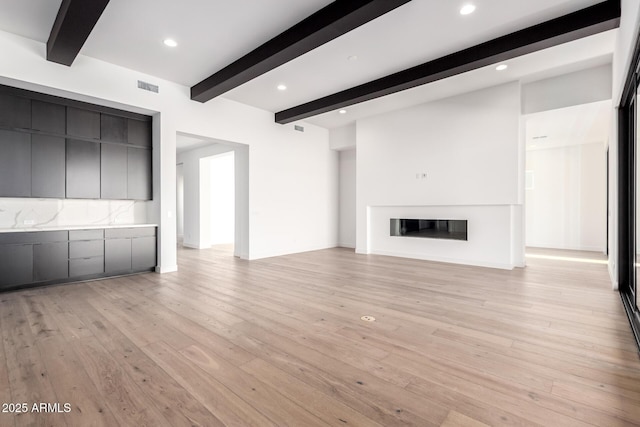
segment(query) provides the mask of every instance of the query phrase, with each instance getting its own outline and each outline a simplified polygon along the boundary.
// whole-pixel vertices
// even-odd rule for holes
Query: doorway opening
[[[178,239],[183,249],[211,249],[248,260],[249,232],[248,208],[249,192],[249,153],[248,146],[242,144],[192,135],[177,133],[177,221]]]
[[[527,258],[556,257],[584,262],[606,263],[607,241],[607,152],[611,121],[611,101],[607,100],[525,115],[525,225],[525,241]]]

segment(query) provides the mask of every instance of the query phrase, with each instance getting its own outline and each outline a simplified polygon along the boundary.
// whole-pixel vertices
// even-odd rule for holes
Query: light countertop
[[[156,227],[159,225],[146,223],[144,224],[104,224],[82,225],[58,226],[29,226],[17,228],[0,228],[0,233],[30,232],[47,231],[85,230],[98,229],[128,228],[152,227]]]

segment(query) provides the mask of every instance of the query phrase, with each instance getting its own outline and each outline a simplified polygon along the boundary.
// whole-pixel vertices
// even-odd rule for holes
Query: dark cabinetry
[[[68,198],[100,198],[100,145],[96,142],[66,139],[66,193]]]
[[[67,135],[92,139],[100,139],[100,134],[101,122],[100,113],[93,111],[71,107],[67,107],[67,122],[66,131]]]
[[[150,200],[152,196],[152,146],[151,117],[138,114],[46,95],[0,85],[0,197],[87,198]]]
[[[12,285],[21,285],[33,282],[33,245],[29,244],[10,244],[8,245],[0,245],[0,290]]]
[[[31,135],[14,131],[0,130],[0,197],[27,197],[31,196]]]
[[[127,199],[127,183],[128,179],[127,170],[127,147],[123,145],[109,144],[101,144],[101,198],[106,199]]]
[[[64,138],[37,134],[33,134],[31,144],[32,148],[31,153],[31,197],[54,198],[66,198],[65,186],[66,176],[66,147]]]
[[[0,291],[28,286],[66,282],[76,280],[82,280],[148,271],[156,266],[156,227],[130,227],[130,228],[34,232],[0,233]]]
[[[146,228],[133,228],[111,229],[105,230],[105,268],[107,272],[139,271],[149,269],[156,266],[156,229],[150,227]]]
[[[32,119],[31,128],[34,130],[54,133],[63,135],[66,134],[66,110],[65,106],[41,101],[33,100],[31,105],[32,111]]]
[[[31,107],[30,100],[19,96],[15,96],[7,93],[0,92],[0,126],[19,129],[28,129],[31,125]]]
[[[152,136],[151,121],[144,121],[133,119],[128,119],[128,143],[132,145],[151,148]]]
[[[127,120],[123,117],[112,116],[105,114],[101,114],[101,140],[106,141],[123,143],[127,143]]]
[[[67,278],[69,277],[68,260],[68,241],[63,242],[45,243],[33,244],[33,282],[40,282]]]
[[[152,174],[151,165],[152,161],[151,156],[151,151],[147,149],[127,147],[127,198],[135,200],[148,200],[152,198],[152,185],[151,178]]]
[[[105,240],[105,270],[109,273],[113,273],[126,272],[132,270],[132,247],[130,238],[116,238]]]

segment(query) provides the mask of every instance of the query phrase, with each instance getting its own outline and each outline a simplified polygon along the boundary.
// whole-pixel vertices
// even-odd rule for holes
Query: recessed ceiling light
[[[356,61],[358,60],[358,56],[356,55],[351,55],[346,58],[350,61]]]
[[[339,114],[346,114],[347,112],[347,110],[341,109],[343,110],[339,110]]]
[[[287,86],[283,84],[279,84],[277,87],[277,89],[281,91],[285,91],[287,88]]]
[[[498,71],[502,71],[507,69],[508,67],[509,66],[505,64],[501,64],[496,67],[497,72]]]
[[[167,46],[170,47],[175,47],[178,45],[176,41],[172,39],[168,38],[166,39],[165,39],[163,43]]]
[[[468,15],[474,12],[476,8],[476,6],[472,4],[465,4],[460,10],[460,14],[463,15]]]

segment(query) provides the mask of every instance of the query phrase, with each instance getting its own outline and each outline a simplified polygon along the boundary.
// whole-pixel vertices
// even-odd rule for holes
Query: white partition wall
[[[357,121],[357,173],[356,192],[357,252],[402,256],[503,268],[511,268],[524,265],[522,228],[522,142],[520,136],[520,83],[510,83]],[[410,218],[439,219],[464,219],[468,221],[469,237],[467,242],[389,236],[389,218],[403,216]]]

